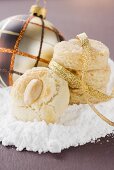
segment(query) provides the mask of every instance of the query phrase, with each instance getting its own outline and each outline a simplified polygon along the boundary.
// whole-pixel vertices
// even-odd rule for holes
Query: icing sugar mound
[[[47,125],[44,121],[38,123],[35,119],[34,122],[24,122],[16,120],[10,113],[10,88],[2,88],[4,89],[0,89],[0,140],[4,146],[13,145],[17,148],[18,151],[23,151],[21,150],[25,149],[29,151],[39,152],[37,153],[47,152],[58,153],[62,151],[63,149],[68,148],[71,146],[76,146],[85,144],[89,142],[92,142],[101,137],[105,137],[108,134],[113,133],[114,129],[114,127],[109,126],[108,124],[103,121],[90,109],[88,105],[75,105],[69,106],[61,118],[59,124],[51,124]],[[99,110],[102,113],[109,118],[114,121],[114,99],[104,103],[97,104],[96,106]],[[110,83],[108,87],[111,89],[114,84],[112,80],[114,80],[114,63],[110,60],[109,59],[109,63],[111,67],[111,78]]]

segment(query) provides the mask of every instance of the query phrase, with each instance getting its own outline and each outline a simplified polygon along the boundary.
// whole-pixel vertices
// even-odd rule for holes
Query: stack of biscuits
[[[89,52],[90,53],[86,54],[86,58],[88,61],[88,65],[86,69],[86,73],[84,76],[84,80],[86,84],[91,86],[97,90],[103,93],[106,93],[109,80],[110,76],[110,68],[108,64],[109,53],[109,49],[102,43],[98,41],[90,39],[88,39],[89,46],[90,46]],[[61,65],[65,68],[73,73],[81,79],[82,79],[83,73],[83,64],[84,50],[83,46],[80,42],[79,37],[86,37],[88,36],[84,33],[78,35],[76,39],[74,39],[67,41],[63,41],[59,43],[55,46],[53,58],[54,61]],[[102,102],[102,101],[95,97],[88,94],[88,96],[86,96],[86,98],[81,86],[78,88],[74,88],[70,87],[70,104],[78,104],[82,103],[83,104],[87,103],[87,99],[88,97],[89,102],[94,103]]]

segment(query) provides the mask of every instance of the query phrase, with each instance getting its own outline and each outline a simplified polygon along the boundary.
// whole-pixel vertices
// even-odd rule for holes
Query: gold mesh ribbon
[[[71,88],[78,88],[82,87],[82,88],[86,102],[95,113],[103,120],[107,123],[112,126],[114,126],[114,122],[113,122],[107,118],[95,108],[95,106],[90,102],[89,101],[87,95],[88,97],[88,94],[104,102],[109,100],[113,98],[113,96],[110,96],[103,93],[99,91],[91,86],[87,84],[86,84],[84,80],[88,65],[89,59],[90,56],[91,58],[91,49],[88,38],[84,34],[79,37],[76,38],[78,38],[80,42],[82,47],[83,47],[83,63],[82,72],[82,76],[81,80],[77,75],[74,74],[70,71],[64,67],[53,60],[50,62],[49,67],[49,68],[57,74],[62,78],[66,80]]]
[[[49,65],[49,68],[52,70],[62,78],[67,81],[70,87],[73,88],[80,88],[82,85],[82,80],[76,75],[75,75],[71,72],[65,68],[64,67],[53,60],[52,60]],[[91,95],[92,96],[104,101],[110,100],[112,97],[113,96],[109,96],[95,89],[91,86],[86,84],[85,82],[83,85],[83,88],[84,92],[85,92]]]

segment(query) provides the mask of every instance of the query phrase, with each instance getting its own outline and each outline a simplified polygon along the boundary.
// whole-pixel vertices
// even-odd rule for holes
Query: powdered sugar
[[[71,146],[75,146],[82,145],[89,142],[92,142],[98,138],[103,137],[104,137],[108,134],[113,133],[114,127],[112,127],[107,124],[103,121],[90,109],[88,105],[75,105],[69,106],[61,118],[59,124],[51,124],[47,125],[44,121],[40,122],[35,121],[33,122],[26,122],[18,121],[14,118],[11,116],[10,111],[10,95],[9,97],[10,88],[3,88],[5,89],[0,89],[0,141],[2,141],[2,144],[6,146],[9,145],[13,145],[20,151],[24,149],[24,148],[29,151],[34,151],[34,152],[38,151],[40,153],[49,151],[53,153],[61,152],[62,149],[68,148]],[[100,111],[102,113],[112,120],[114,121],[114,99],[104,103],[97,104],[96,106]],[[111,60],[109,61],[111,68],[112,73],[111,75],[110,84],[108,85],[109,91],[108,93],[110,93],[110,89],[112,89],[114,77],[114,64]]]

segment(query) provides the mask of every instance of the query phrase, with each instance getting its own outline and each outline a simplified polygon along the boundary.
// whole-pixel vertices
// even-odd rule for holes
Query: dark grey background
[[[107,137],[109,138],[102,139],[100,143],[94,144],[89,144],[75,148],[71,148],[64,151],[60,154],[52,154],[48,153],[39,155],[38,153],[28,152],[24,151],[22,152],[18,152],[14,149],[1,146],[0,144],[0,170],[114,170],[114,141],[113,137]],[[75,34],[85,31],[89,37],[99,40],[105,43],[109,46],[111,52],[111,56],[114,60],[114,4],[114,0],[55,0],[46,0],[49,2],[47,3],[48,13],[47,18],[62,32],[67,39],[77,36]],[[26,14],[29,10],[30,6],[36,2],[32,0],[0,0],[0,18],[1,20],[5,18],[13,15],[22,14]]]

